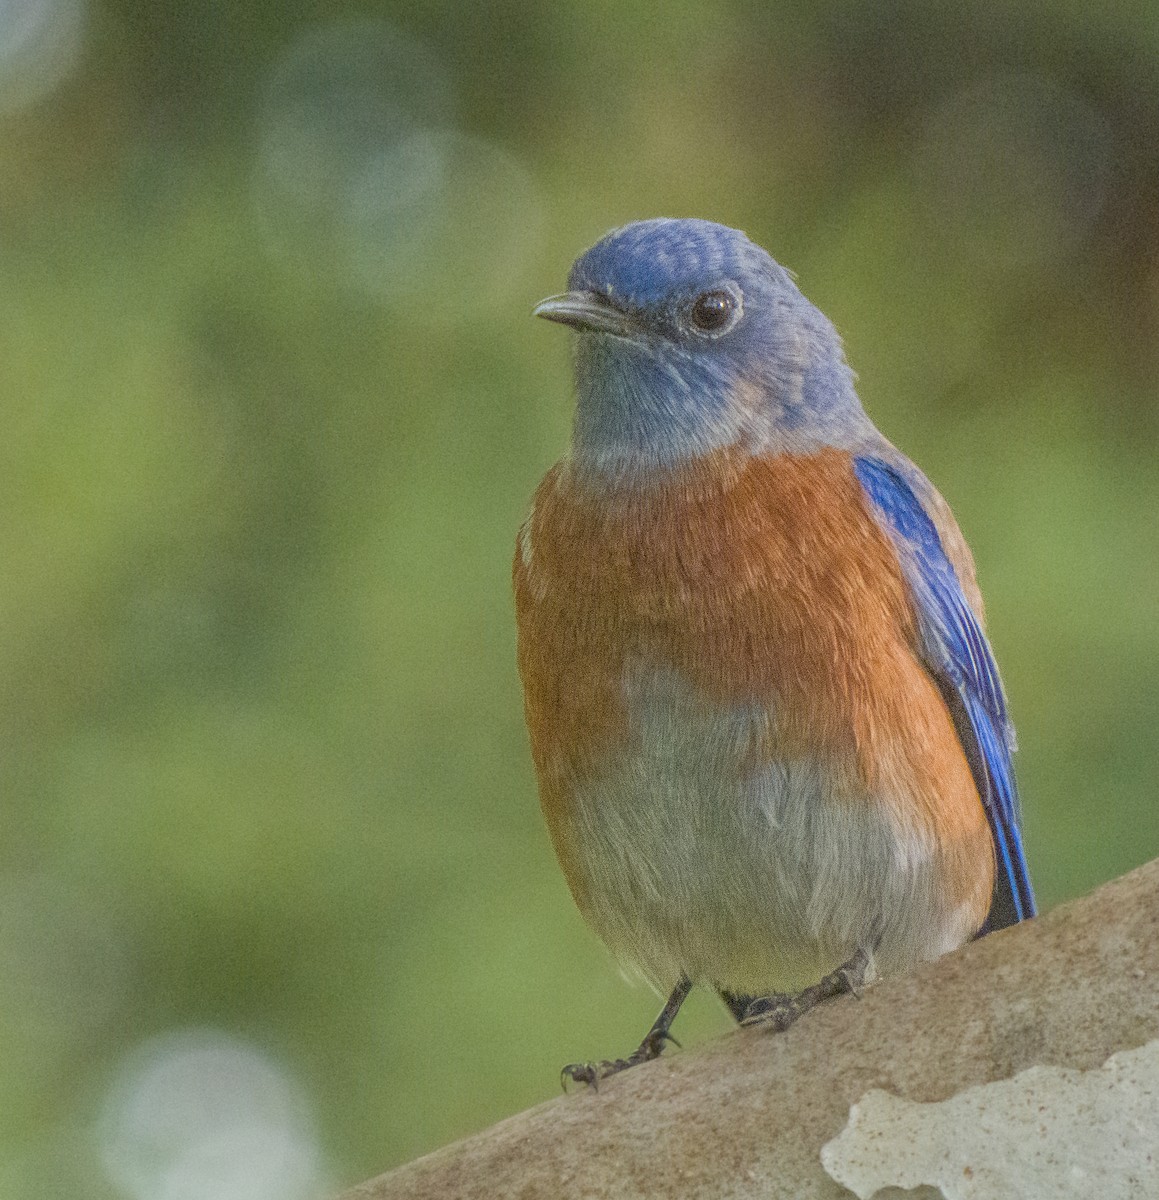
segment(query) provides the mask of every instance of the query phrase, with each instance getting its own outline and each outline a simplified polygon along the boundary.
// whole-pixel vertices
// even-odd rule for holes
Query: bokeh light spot
[[[158,1037],[131,1054],[109,1092],[100,1124],[100,1150],[109,1179],[134,1200],[313,1200],[327,1191],[317,1139],[303,1096],[283,1069],[250,1045],[212,1030],[195,1030]]]
[[[485,139],[455,128],[452,90],[446,73],[428,49],[379,20],[346,22],[304,35],[274,72],[261,113],[254,186],[259,222],[270,251],[287,267],[391,305],[411,319],[426,322],[454,321],[508,297],[540,240],[541,211],[532,177],[513,155]]]
[[[541,216],[533,180],[515,159],[490,142],[454,131],[421,131],[399,143],[390,154],[367,165],[366,173],[348,191],[340,245],[351,276],[369,293],[406,302],[415,317],[429,321],[454,320],[482,307],[495,307],[511,294],[541,233]]]
[[[74,69],[80,56],[87,24],[85,0],[0,0],[0,114],[11,114],[34,104],[53,91]]]

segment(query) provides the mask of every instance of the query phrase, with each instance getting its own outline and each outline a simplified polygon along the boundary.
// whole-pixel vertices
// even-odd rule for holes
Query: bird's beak
[[[605,298],[595,293],[583,291],[576,291],[548,297],[537,304],[533,310],[535,316],[570,326],[579,331],[604,333],[624,337],[630,336],[634,328],[634,323],[628,314],[616,308]]]

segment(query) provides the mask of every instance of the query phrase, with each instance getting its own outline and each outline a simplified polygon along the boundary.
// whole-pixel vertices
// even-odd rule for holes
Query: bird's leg
[[[754,1001],[756,997],[734,993],[723,989],[718,989],[718,994],[734,1018],[738,1022],[742,1021],[747,1012],[749,1007]]]
[[[743,1026],[769,1027],[778,1031],[784,1030],[817,1004],[843,994],[856,992],[865,982],[870,972],[871,956],[865,949],[859,949],[848,961],[813,985],[794,995],[773,994],[751,1000],[739,1020]]]
[[[636,1065],[650,1061],[660,1056],[667,1041],[679,1045],[668,1031],[691,989],[691,981],[684,977],[677,984],[657,1018],[637,1049],[625,1058],[597,1062],[575,1063],[565,1066],[561,1072],[561,1080],[565,1088],[568,1081],[585,1084],[595,1088],[601,1080]]]

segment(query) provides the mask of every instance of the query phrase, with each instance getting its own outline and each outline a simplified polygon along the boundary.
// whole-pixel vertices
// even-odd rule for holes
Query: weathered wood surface
[[[678,1052],[606,1082],[598,1091],[562,1096],[352,1189],[339,1200],[464,1200],[511,1197],[519,1200],[639,1197],[720,1200],[834,1198],[851,1196],[822,1170],[819,1148],[845,1128],[851,1105],[872,1087],[915,1100],[942,1100],[969,1086],[999,1080],[1038,1063],[1093,1069],[1114,1053],[1159,1038],[1159,860],[1027,924],[995,934],[908,976],[873,986],[859,998],[844,997],[811,1013],[784,1035],[740,1030],[687,1054]]]

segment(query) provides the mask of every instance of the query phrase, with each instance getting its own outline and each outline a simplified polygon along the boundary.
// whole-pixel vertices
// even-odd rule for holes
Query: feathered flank
[[[894,542],[917,615],[921,655],[942,691],[967,754],[991,829],[1000,868],[987,929],[1000,928],[1035,915],[1036,907],[1021,839],[1019,806],[1011,756],[1016,741],[998,671],[979,617],[968,604],[961,583],[944,550],[937,527],[900,470],[879,459],[866,457],[855,460],[856,474]]]

